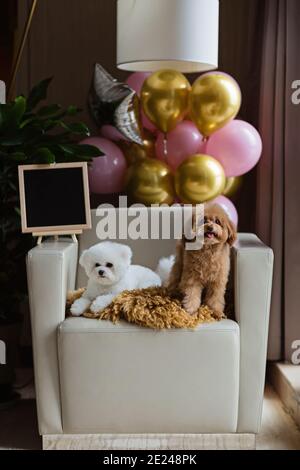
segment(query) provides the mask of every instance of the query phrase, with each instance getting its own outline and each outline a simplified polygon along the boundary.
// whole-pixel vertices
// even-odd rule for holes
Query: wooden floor
[[[261,432],[257,437],[257,450],[300,450],[300,430],[299,428],[285,409],[282,403],[279,399],[277,395],[271,387],[267,385],[265,392],[265,396],[263,410],[262,428]]]
[[[6,410],[0,411],[0,449],[41,449],[41,439],[38,435],[36,413],[33,384],[31,383],[21,391],[23,399],[14,407]],[[300,450],[300,430],[287,412],[276,394],[270,386],[266,386],[266,390],[263,410],[262,431],[257,437],[257,449],[260,450],[268,449],[273,450]],[[23,383],[27,382],[26,377],[22,377]]]

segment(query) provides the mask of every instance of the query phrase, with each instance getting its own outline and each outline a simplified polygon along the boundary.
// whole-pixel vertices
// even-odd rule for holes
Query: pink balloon
[[[111,141],[127,140],[125,136],[118,131],[114,126],[110,125],[103,125],[100,130],[101,135],[105,138],[108,139],[113,140]]]
[[[262,141],[258,132],[253,126],[246,122],[239,120],[234,120],[213,134],[208,140],[206,149],[208,154],[217,159],[222,165],[227,177],[238,176],[243,175],[255,167],[261,157],[262,149]]]
[[[144,82],[151,74],[152,73],[146,72],[134,72],[136,73],[132,73],[128,78],[127,77],[126,84],[130,87],[140,96],[142,87]]]
[[[226,213],[231,221],[232,221],[237,228],[238,225],[238,214],[236,209],[234,205],[231,201],[231,200],[226,197],[221,195],[208,203],[211,204],[217,204],[222,207],[222,208]]]
[[[146,72],[137,72],[132,74],[127,78],[126,82],[128,86],[130,86],[140,97],[142,87],[144,82],[151,74],[152,73]],[[141,115],[142,123],[143,127],[154,133],[158,131],[156,127],[148,118],[145,114],[143,110],[141,108]]]
[[[89,144],[98,147],[105,155],[93,159],[91,167],[89,167],[89,184],[91,193],[102,194],[118,193],[124,188],[125,176],[127,167],[126,160],[121,150],[112,142],[104,138],[98,137],[91,137],[82,141],[81,144]]]
[[[164,134],[159,133],[156,143],[156,153],[158,158],[163,161],[167,161],[168,165],[174,170],[188,157],[197,153],[198,153],[203,140],[203,138],[194,123],[187,121],[183,121],[177,125],[175,129],[167,134],[167,155],[164,154]]]
[[[207,152],[207,140],[204,140],[204,138],[202,138],[201,142],[197,151],[198,154],[205,154],[206,156]]]

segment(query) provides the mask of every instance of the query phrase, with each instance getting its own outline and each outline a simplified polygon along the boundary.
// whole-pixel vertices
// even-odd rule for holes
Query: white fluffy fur
[[[128,246],[112,242],[106,241],[95,245],[82,253],[79,262],[84,268],[89,279],[87,288],[82,297],[76,300],[71,307],[71,313],[75,316],[81,316],[89,307],[92,312],[98,312],[107,307],[118,294],[125,290],[130,290],[161,285],[161,280],[159,276],[150,269],[136,265],[131,265],[132,251]]]
[[[160,278],[164,286],[166,285],[169,278],[170,273],[175,261],[175,255],[170,255],[172,256],[161,258],[159,261],[156,271]]]

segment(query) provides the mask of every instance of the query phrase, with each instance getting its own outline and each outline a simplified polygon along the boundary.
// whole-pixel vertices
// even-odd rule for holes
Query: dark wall
[[[11,73],[12,62],[14,50],[14,34],[17,27],[17,0],[1,0],[0,3],[0,79],[8,83]]]
[[[27,92],[32,86],[45,77],[54,76],[54,80],[49,91],[49,101],[57,102],[63,105],[74,104],[84,109],[83,117],[88,124],[92,125],[86,107],[87,92],[90,85],[94,62],[100,62],[111,73],[117,77],[124,78],[124,74],[116,69],[116,0],[41,0],[38,4],[31,30],[30,36],[22,62],[17,84],[17,92]],[[20,23],[24,23],[31,2],[23,0],[19,5],[19,15]]]
[[[258,120],[260,97],[262,47],[264,24],[265,0],[220,0],[220,31],[219,68],[235,77],[241,87],[243,99],[242,106],[238,118],[248,121],[257,128],[259,124]],[[235,202],[239,213],[239,231],[255,231],[256,207],[256,168],[248,174],[244,176],[242,189],[239,193]]]

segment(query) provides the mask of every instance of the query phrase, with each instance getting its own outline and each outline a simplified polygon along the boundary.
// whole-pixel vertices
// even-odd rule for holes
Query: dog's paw
[[[213,315],[217,320],[222,320],[220,319],[225,318],[224,311],[224,305],[218,302],[217,303],[211,302],[208,301],[206,304],[208,308],[212,311]]]
[[[113,296],[108,295],[104,295],[96,298],[93,302],[90,309],[92,312],[96,314],[100,312],[106,308],[111,302],[113,298]]]
[[[88,299],[80,298],[76,300],[75,300],[70,309],[71,314],[74,316],[79,316],[85,313],[90,304],[90,302]]]
[[[189,296],[185,296],[183,299],[182,304],[185,311],[191,315],[192,315],[196,314],[200,305],[200,300],[196,298],[192,298]]]
[[[215,309],[213,309],[213,313],[214,317],[218,320],[222,320],[220,319],[224,318],[224,314],[223,311]]]
[[[105,308],[101,302],[95,300],[91,305],[90,309],[92,313],[96,314],[100,312]]]

